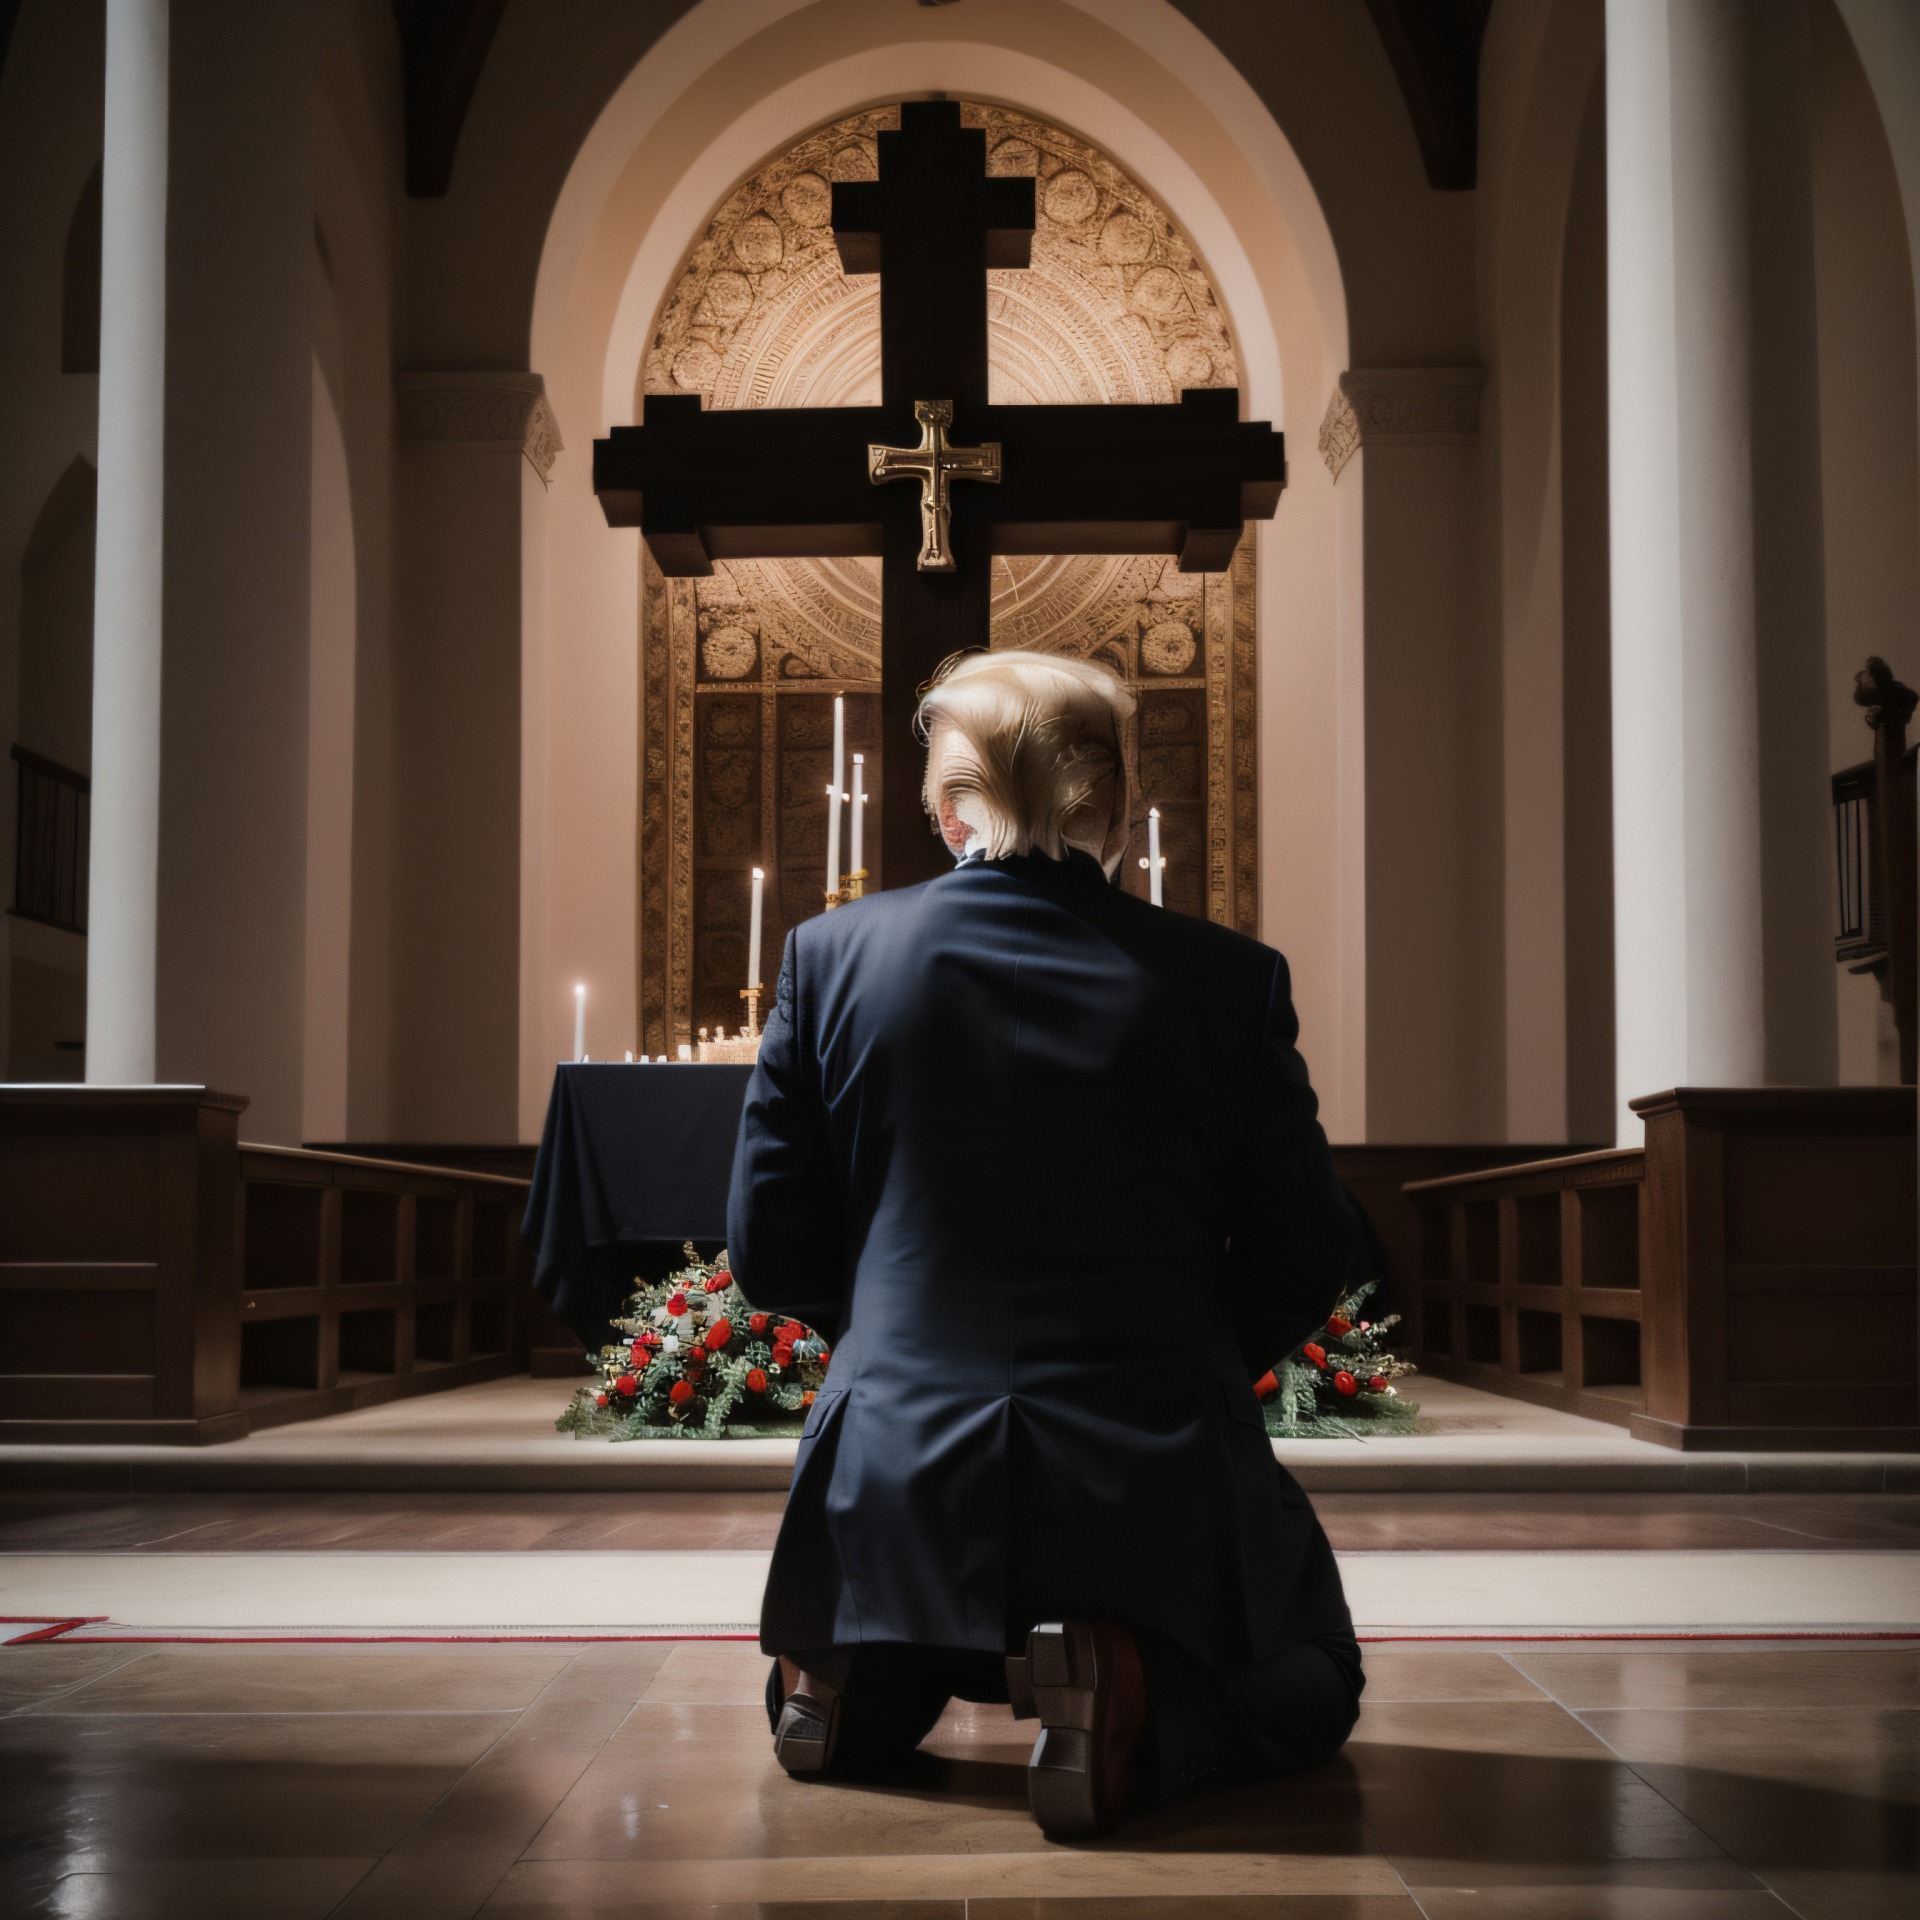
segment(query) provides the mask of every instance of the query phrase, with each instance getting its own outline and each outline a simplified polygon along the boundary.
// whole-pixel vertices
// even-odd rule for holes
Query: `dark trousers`
[[[1350,1636],[1323,1636],[1261,1661],[1226,1670],[1215,1669],[1164,1636],[1137,1635],[1146,1677],[1149,1730],[1146,1764],[1162,1798],[1230,1780],[1312,1767],[1337,1752],[1352,1731],[1364,1682],[1358,1646]],[[1008,1697],[1003,1659],[987,1653],[894,1643],[878,1643],[789,1656],[841,1694],[836,1770],[866,1771],[911,1752],[930,1731],[951,1699],[1004,1703]],[[769,1722],[776,1722],[782,1697],[777,1660],[766,1685]]]

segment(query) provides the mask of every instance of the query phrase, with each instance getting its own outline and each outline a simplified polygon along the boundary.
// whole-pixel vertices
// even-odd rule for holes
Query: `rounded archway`
[[[634,1009],[624,1027],[596,1036],[596,1052],[638,1042],[642,875],[671,860],[666,821],[640,802],[648,768],[633,719],[644,701],[633,636],[644,590],[638,538],[609,532],[591,491],[587,441],[633,415],[659,317],[712,215],[746,179],[819,127],[932,91],[1035,117],[1098,150],[1167,210],[1216,296],[1246,412],[1291,432],[1290,484],[1277,520],[1259,529],[1255,620],[1260,672],[1249,753],[1258,767],[1258,930],[1290,951],[1300,1002],[1326,1039],[1315,1069],[1335,1131],[1356,1136],[1365,1124],[1359,487],[1333,483],[1311,450],[1331,380],[1346,362],[1345,300],[1327,223],[1288,142],[1242,77],[1166,0],[1128,0],[1095,18],[1064,0],[989,0],[904,30],[898,10],[767,1],[745,10],[706,1],[668,32],[615,93],[580,151],[554,208],[535,294],[530,352],[571,448],[525,522],[527,577],[523,776],[522,1110],[535,1123],[573,979],[592,977],[599,1005]],[[809,371],[823,393],[855,376],[829,356]]]

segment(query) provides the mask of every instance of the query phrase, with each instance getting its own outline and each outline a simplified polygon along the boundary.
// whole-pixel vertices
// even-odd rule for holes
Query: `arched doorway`
[[[711,579],[667,581],[645,564],[641,612],[640,1033],[650,1054],[738,1017],[751,867],[766,869],[769,952],[822,902],[833,697],[845,697],[849,748],[865,755],[870,793],[892,742],[879,737],[879,565],[872,560],[722,562]],[[1169,906],[1253,932],[1258,922],[1254,539],[1248,537],[1226,576],[1181,575],[1170,559],[1080,556],[1001,559],[995,565],[994,642],[1105,659],[1134,685],[1139,706],[1128,743],[1140,805],[1160,808]],[[1038,224],[1030,268],[990,275],[990,374],[996,404],[1176,402],[1182,388],[1236,385],[1239,359],[1219,294],[1167,206],[1093,143],[1033,115],[976,101],[962,104],[963,122],[984,129],[991,172],[1038,176]],[[874,405],[880,395],[878,286],[843,274],[828,225],[833,180],[872,177],[876,134],[898,117],[882,107],[833,120],[766,161],[715,210],[657,312],[635,393],[696,393],[708,408]],[[1127,883],[1144,893],[1145,874],[1130,866]]]
[[[1290,477],[1277,517],[1257,527],[1258,677],[1254,692],[1259,934],[1287,952],[1328,1129],[1344,1139],[1365,1137],[1368,1033],[1364,475],[1354,463],[1339,484],[1313,450],[1332,382],[1349,361],[1345,288],[1328,221],[1298,155],[1250,84],[1168,0],[1132,0],[1095,21],[1072,0],[971,0],[965,9],[868,11],[766,0],[746,26],[735,0],[700,0],[614,90],[577,152],[548,219],[530,312],[528,350],[569,450],[522,504],[521,1032],[519,1102],[524,1137],[538,1134],[556,1058],[571,1045],[574,984],[588,983],[588,1049],[599,1059],[646,1043],[637,1021],[648,968],[640,879],[659,855],[638,799],[647,780],[637,625],[643,573],[638,535],[606,527],[584,449],[609,426],[633,420],[657,325],[715,213],[745,180],[830,120],[931,94],[1012,106],[1092,143],[1172,213],[1228,315],[1244,412],[1287,433]]]

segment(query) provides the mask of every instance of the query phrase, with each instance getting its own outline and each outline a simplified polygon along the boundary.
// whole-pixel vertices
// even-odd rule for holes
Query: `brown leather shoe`
[[[783,1697],[773,1736],[776,1760],[791,1775],[821,1773],[831,1767],[839,1730],[840,1698],[838,1691],[800,1669],[791,1659],[781,1655],[778,1661]]]
[[[1042,1728],[1028,1766],[1030,1805],[1039,1828],[1051,1839],[1086,1839],[1108,1832],[1143,1805],[1146,1787],[1139,1753],[1147,1728],[1145,1674],[1132,1631],[1113,1623],[1075,1620],[1037,1625],[1028,1636],[1025,1679]],[[1010,1662],[1009,1678],[1017,1713],[1021,1704]]]

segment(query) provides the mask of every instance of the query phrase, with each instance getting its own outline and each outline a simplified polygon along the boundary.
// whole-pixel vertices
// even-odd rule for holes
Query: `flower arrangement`
[[[690,1244],[684,1248],[686,1265],[656,1284],[638,1282],[624,1313],[611,1323],[623,1336],[595,1356],[596,1382],[580,1388],[555,1426],[578,1437],[666,1438],[784,1437],[793,1434],[824,1379],[831,1355],[825,1340],[796,1320],[753,1310],[737,1287],[723,1251],[714,1262],[701,1261]]]
[[[1309,1341],[1255,1383],[1255,1391],[1265,1405],[1268,1432],[1278,1438],[1354,1438],[1420,1432],[1418,1404],[1401,1397],[1393,1382],[1418,1370],[1388,1349],[1387,1336],[1401,1316],[1394,1314],[1373,1322],[1360,1316],[1375,1283],[1368,1282],[1341,1299],[1317,1338]]]

